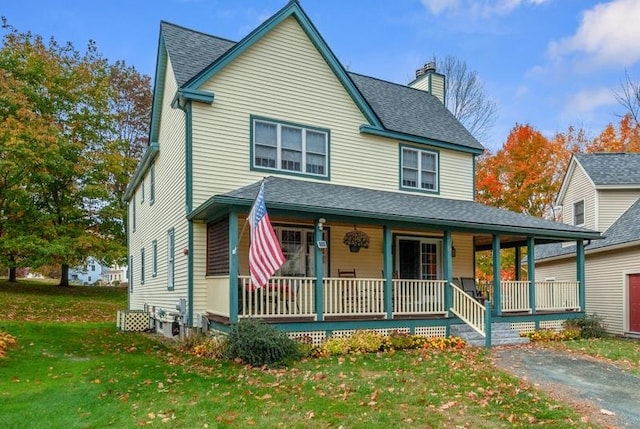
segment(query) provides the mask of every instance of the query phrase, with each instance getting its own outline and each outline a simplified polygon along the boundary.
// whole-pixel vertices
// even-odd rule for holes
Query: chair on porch
[[[485,299],[483,295],[478,289],[474,278],[468,277],[463,277],[459,279],[461,288],[468,294],[475,299],[481,303],[483,303]]]
[[[344,281],[342,291],[342,303],[343,311],[351,313],[353,312],[357,312],[357,308],[359,304],[359,299],[356,281],[355,280],[351,281]],[[356,269],[344,270],[338,269],[338,277],[343,278],[347,278],[356,279]]]
[[[345,278],[356,278],[356,271],[355,269],[349,270],[342,270],[338,269],[338,277]]]

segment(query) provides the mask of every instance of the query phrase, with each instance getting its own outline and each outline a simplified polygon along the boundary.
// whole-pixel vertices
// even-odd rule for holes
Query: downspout
[[[318,321],[324,321],[324,302],[323,298],[324,294],[323,285],[323,276],[324,272],[323,261],[323,251],[318,247],[318,242],[322,240],[322,230],[319,222],[316,219],[315,223],[314,234],[314,251],[315,279],[316,277],[315,287],[316,317]]]

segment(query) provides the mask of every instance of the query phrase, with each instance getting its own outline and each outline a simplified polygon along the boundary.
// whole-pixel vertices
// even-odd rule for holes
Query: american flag
[[[249,251],[249,264],[252,286],[258,288],[264,286],[272,275],[282,266],[286,259],[282,251],[276,235],[271,225],[265,204],[264,187],[264,181],[260,187],[258,195],[251,210],[248,218],[251,230],[251,241]]]

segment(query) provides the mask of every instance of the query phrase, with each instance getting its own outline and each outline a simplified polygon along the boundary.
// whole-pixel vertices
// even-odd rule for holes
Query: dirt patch
[[[491,357],[496,367],[509,373],[525,381],[536,388],[545,392],[552,398],[570,405],[582,415],[582,420],[608,428],[627,428],[638,427],[640,416],[637,405],[640,398],[637,388],[640,378],[630,373],[627,368],[577,353],[544,348],[531,344],[522,346],[497,347],[491,350]]]

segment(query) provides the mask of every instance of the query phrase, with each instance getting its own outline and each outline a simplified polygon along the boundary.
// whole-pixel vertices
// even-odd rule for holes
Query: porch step
[[[507,322],[491,323],[491,346],[504,345],[513,345],[529,343],[529,339],[525,337],[520,337],[518,332],[511,329],[510,324]],[[450,336],[457,336],[463,339],[471,346],[484,347],[486,339],[466,324],[456,324],[450,326]]]

